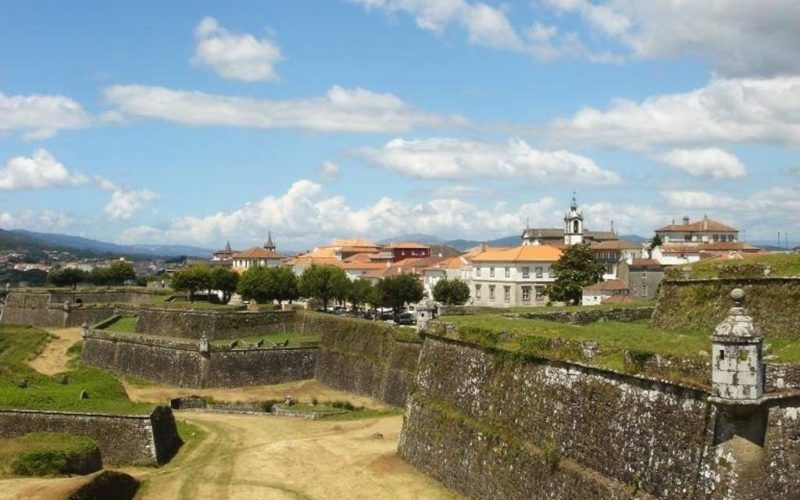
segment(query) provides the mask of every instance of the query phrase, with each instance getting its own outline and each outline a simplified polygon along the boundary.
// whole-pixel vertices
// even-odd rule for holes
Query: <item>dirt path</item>
[[[265,499],[342,498],[385,499],[408,498],[431,499],[454,498],[453,494],[400,459],[395,452],[402,420],[400,416],[341,422],[310,421],[294,418],[179,412],[177,417],[201,427],[207,434],[200,443],[181,451],[171,463],[162,469],[137,469],[125,470],[147,482],[138,497],[145,499],[206,499]]]
[[[314,398],[321,402],[328,401],[348,401],[358,406],[381,409],[389,407],[371,398],[332,389],[313,379],[312,379],[281,384],[232,388],[186,389],[152,384],[141,385],[124,382],[125,389],[131,399],[146,402],[163,403],[172,398],[193,395],[211,397],[217,401],[240,402],[255,402],[273,399],[282,399],[287,395],[291,395],[297,402],[310,402]]]
[[[46,375],[52,375],[68,370],[68,358],[66,350],[76,342],[81,340],[81,329],[77,328],[51,329],[46,330],[56,338],[52,339],[46,344],[42,353],[38,356],[29,362],[29,365],[37,371]]]

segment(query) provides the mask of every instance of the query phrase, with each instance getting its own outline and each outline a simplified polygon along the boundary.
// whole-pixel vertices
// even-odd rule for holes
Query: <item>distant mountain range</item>
[[[33,249],[38,249],[55,247],[61,249],[84,251],[100,254],[108,254],[124,256],[151,257],[176,257],[185,255],[191,257],[211,257],[211,250],[198,247],[182,245],[151,245],[145,244],[121,245],[75,236],[52,233],[42,233],[18,229],[9,231],[0,230],[0,248],[23,248],[27,246]]]

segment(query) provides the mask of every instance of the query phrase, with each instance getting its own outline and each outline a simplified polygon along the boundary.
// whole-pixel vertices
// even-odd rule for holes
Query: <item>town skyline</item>
[[[211,3],[108,5],[100,2],[80,8],[34,2],[0,7],[0,224],[1,228],[70,234],[120,243],[184,244],[216,249],[229,239],[237,246],[260,242],[271,228],[279,246],[301,251],[340,237],[362,236],[377,240],[414,232],[476,241],[520,233],[524,226],[557,227],[574,190],[591,229],[607,231],[612,220],[619,233],[651,236],[654,229],[686,215],[699,220],[704,214],[743,229],[748,240],[777,241],[777,232],[787,233],[790,244],[800,236],[800,133],[800,62],[790,53],[799,40],[800,7],[788,0],[728,8],[698,5],[675,8],[665,1],[635,7],[624,2],[542,1],[531,4],[457,1],[450,3],[363,0],[316,5],[314,17],[300,6],[236,2],[221,6]]]

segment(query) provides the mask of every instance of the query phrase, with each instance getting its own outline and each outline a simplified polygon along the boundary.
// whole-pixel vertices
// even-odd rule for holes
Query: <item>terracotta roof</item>
[[[476,262],[526,262],[531,261],[542,262],[555,261],[559,259],[562,253],[559,249],[549,245],[523,245],[513,248],[502,250],[491,249],[479,254],[471,259]]]
[[[335,239],[330,245],[326,245],[325,248],[344,248],[377,249],[380,247],[374,243],[367,240],[361,239]]]
[[[594,250],[612,250],[635,249],[641,249],[643,245],[625,240],[621,240],[617,239],[615,240],[606,240],[598,242],[593,242],[590,247]]]
[[[263,247],[253,247],[233,255],[233,259],[254,259],[277,260],[285,259],[285,256],[279,253],[266,249]]]
[[[426,268],[426,270],[460,269],[469,264],[469,260],[462,256],[457,256],[442,260]]]
[[[693,223],[685,224],[670,224],[660,228],[656,229],[656,232],[697,232],[704,231],[727,232],[738,232],[738,230],[734,228],[721,223],[712,219],[704,218],[704,219]]]
[[[761,250],[760,248],[743,242],[713,242],[711,243],[681,244],[666,244],[659,247],[662,253],[689,253],[712,252],[738,251],[749,252],[756,252]]]
[[[342,269],[349,270],[378,270],[387,267],[385,263],[375,262],[339,262],[338,266]]]
[[[614,280],[602,281],[592,285],[587,286],[582,289],[585,291],[608,291],[625,290],[629,288],[627,284],[623,281],[618,279],[612,279]]]
[[[650,258],[643,258],[641,259],[634,259],[630,265],[631,268],[640,267],[661,267],[662,265],[658,260]]]
[[[385,249],[393,249],[397,248],[402,249],[430,249],[430,246],[414,242],[393,242],[382,247]]]

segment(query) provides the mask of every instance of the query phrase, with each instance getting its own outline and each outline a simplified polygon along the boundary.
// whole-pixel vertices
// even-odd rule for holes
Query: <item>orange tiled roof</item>
[[[285,258],[285,256],[281,254],[263,247],[253,247],[234,254],[233,259],[253,259],[276,260],[280,260]]]
[[[476,262],[532,262],[530,261],[542,262],[555,261],[559,259],[561,255],[561,250],[550,245],[523,245],[513,248],[501,250],[490,249],[473,257],[472,260]]]
[[[385,249],[393,249],[397,248],[408,249],[430,249],[430,246],[414,242],[394,242],[382,247]]]
[[[728,232],[738,232],[738,230],[734,228],[721,223],[712,219],[704,218],[704,219],[693,223],[685,224],[670,224],[660,228],[656,229],[656,232],[694,232],[705,231]]]
[[[590,245],[592,250],[612,250],[635,249],[641,249],[643,245],[625,240],[605,240],[598,242],[594,242]]]
[[[377,249],[380,247],[374,243],[367,240],[361,239],[336,239],[329,245],[327,245],[323,248],[347,248],[370,249]]]

